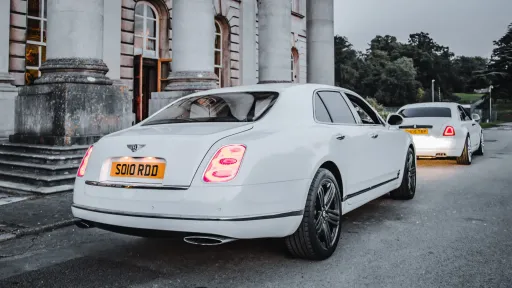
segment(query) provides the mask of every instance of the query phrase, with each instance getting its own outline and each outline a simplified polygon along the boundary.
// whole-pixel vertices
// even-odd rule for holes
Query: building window
[[[158,41],[159,29],[159,18],[155,8],[150,4],[146,2],[138,2],[135,8],[134,42],[134,54],[137,55],[143,54],[143,57],[152,58],[158,58],[158,49],[159,45]]]
[[[25,82],[28,86],[36,79],[40,77],[40,73],[39,69],[42,63],[46,61],[46,40],[47,18],[47,0],[28,0],[27,7],[28,7],[27,16],[26,52],[25,57]]]
[[[214,66],[215,73],[218,77],[218,81],[217,83],[219,87],[223,87],[225,85],[222,85],[223,81],[222,82],[223,62],[223,44],[222,46],[223,41],[223,37],[221,28],[219,22],[215,20],[215,46],[214,50],[215,55]]]

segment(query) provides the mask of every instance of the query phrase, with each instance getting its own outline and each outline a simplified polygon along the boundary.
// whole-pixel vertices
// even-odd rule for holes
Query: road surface
[[[472,166],[457,166],[452,162],[420,161],[418,171],[418,185],[416,199],[402,202],[384,198],[378,199],[344,216],[343,237],[333,257],[323,262],[311,262],[289,258],[283,251],[282,242],[273,240],[239,241],[216,247],[203,247],[190,245],[183,242],[157,239],[148,240],[91,229],[86,230],[70,227],[32,237],[28,237],[0,244],[0,287],[135,287],[309,287],[512,287],[512,131],[486,131],[486,156],[475,157]]]

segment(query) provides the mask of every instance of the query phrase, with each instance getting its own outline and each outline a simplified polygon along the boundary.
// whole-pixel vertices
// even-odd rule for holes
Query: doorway
[[[152,92],[157,92],[158,78],[158,59],[145,58],[140,55],[136,55],[134,58],[134,76],[133,111],[136,115],[135,124],[140,122],[149,116],[149,104]]]

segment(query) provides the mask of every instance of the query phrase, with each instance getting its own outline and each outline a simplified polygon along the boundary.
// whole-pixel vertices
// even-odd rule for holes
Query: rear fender
[[[312,149],[307,134],[302,131],[297,131],[289,130],[285,132],[281,130],[259,129],[254,129],[243,133],[228,136],[214,144],[205,156],[196,173],[192,185],[196,186],[209,185],[221,185],[225,186],[242,185],[255,185],[269,183],[291,181],[308,179],[310,175],[309,171],[304,167],[311,167],[316,163],[315,159],[318,152]],[[246,145],[246,151],[242,160],[237,176],[231,181],[222,183],[205,183],[202,179],[203,174],[213,156],[220,147],[230,144],[242,144]]]
[[[336,163],[329,158],[327,157],[329,156],[325,155],[318,160],[312,170],[310,170],[310,178],[312,182],[312,180],[317,172],[324,163],[328,162],[332,162],[336,165]],[[345,186],[345,182],[343,180],[343,174],[340,170],[339,167],[336,166],[338,170],[340,174],[341,180],[342,178],[342,183],[338,183],[340,190],[341,188],[342,197],[344,196],[344,192],[347,191]]]

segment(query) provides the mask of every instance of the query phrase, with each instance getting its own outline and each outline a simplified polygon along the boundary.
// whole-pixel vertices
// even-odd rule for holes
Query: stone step
[[[36,187],[49,187],[67,185],[73,185],[76,176],[75,174],[61,175],[43,175],[35,173],[24,173],[17,171],[8,170],[0,169],[0,180],[7,181],[15,183],[21,183],[29,185]]]
[[[26,173],[24,172],[34,173],[42,175],[61,175],[76,174],[79,166],[79,163],[56,165],[40,164],[25,162],[18,161],[14,161],[0,160],[0,169],[21,172]]]
[[[8,161],[21,162],[49,165],[77,164],[80,164],[81,160],[85,153],[74,154],[68,155],[56,155],[42,154],[30,152],[4,151],[0,149],[0,160]]]
[[[72,191],[77,171],[80,163],[88,147],[89,146],[78,146],[62,147],[1,142],[0,145],[0,192],[23,194],[48,194]]]
[[[21,144],[7,142],[3,141],[5,142],[0,142],[0,151],[10,151],[24,153],[30,153],[39,154],[46,155],[44,154],[53,155],[72,155],[79,154],[84,155],[89,146],[76,145],[72,146],[64,147],[43,145]]]
[[[22,195],[45,194],[49,194],[69,192],[73,192],[73,185],[65,185],[46,187],[39,187],[22,183],[11,182],[11,181],[0,180],[0,192],[3,192],[13,194]]]

